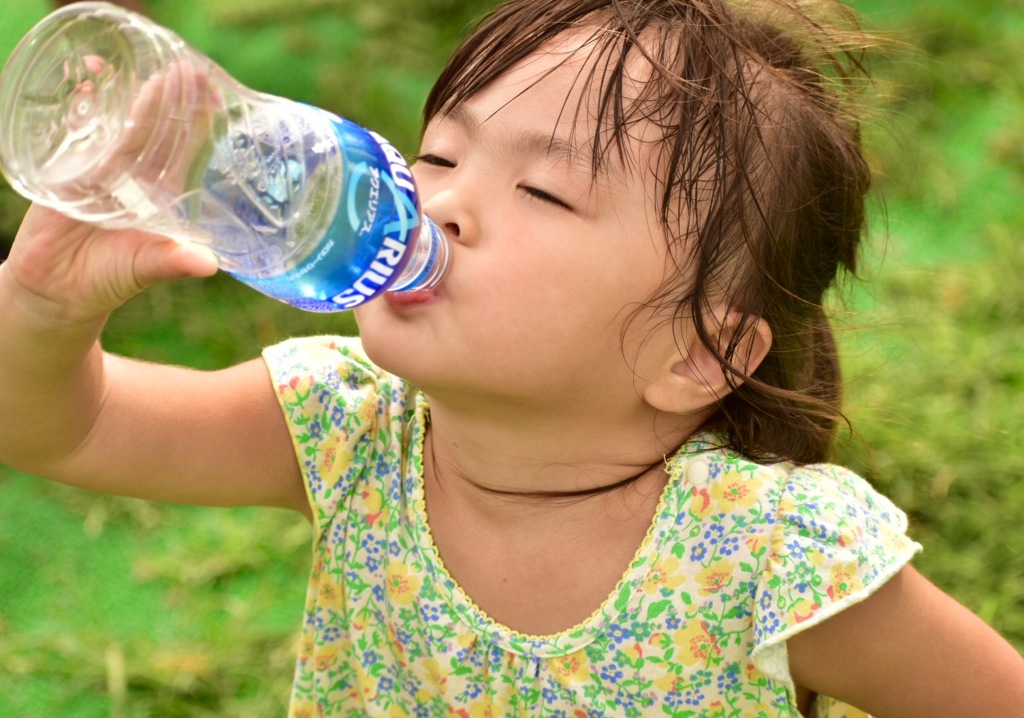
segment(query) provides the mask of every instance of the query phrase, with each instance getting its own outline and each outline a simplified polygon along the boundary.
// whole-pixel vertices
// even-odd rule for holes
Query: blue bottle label
[[[325,113],[330,120],[340,153],[343,175],[340,199],[329,224],[313,244],[283,265],[266,265],[261,271],[235,274],[237,278],[261,292],[298,308],[310,311],[338,311],[351,309],[381,294],[399,277],[408,260],[408,246],[416,241],[420,226],[419,206],[411,171],[401,154],[385,138],[346,119]],[[326,183],[316,174],[329,171],[327,163],[305,157],[307,191],[312,194],[296,227],[317,223],[321,210],[331,217],[331,208],[317,207],[327,202],[317,194]],[[272,250],[288,243],[288,238],[265,228],[258,230],[262,241]],[[245,216],[250,227],[257,226],[259,220],[251,210],[243,214],[245,202],[233,198],[230,204],[236,216]]]
[[[366,161],[346,168],[346,216],[359,244],[378,247],[376,254],[351,286],[331,298],[341,309],[349,309],[377,296],[393,283],[407,263],[409,244],[417,238],[420,225],[418,201],[411,171],[401,154],[382,136],[342,119],[337,123],[353,126],[373,139],[384,161],[378,167]],[[358,200],[359,190],[368,180],[370,189],[369,201],[362,212]],[[339,139],[345,140],[339,127]]]

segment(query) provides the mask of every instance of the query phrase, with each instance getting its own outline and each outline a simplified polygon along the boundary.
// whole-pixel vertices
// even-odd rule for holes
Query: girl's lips
[[[384,302],[393,309],[404,309],[429,303],[436,299],[437,295],[436,289],[432,290],[421,290],[397,292],[385,292],[383,295]]]

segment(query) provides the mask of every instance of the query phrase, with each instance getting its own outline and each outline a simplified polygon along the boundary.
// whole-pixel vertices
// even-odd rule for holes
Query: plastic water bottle
[[[345,311],[384,292],[432,288],[448,269],[448,246],[444,235],[420,210],[412,175],[401,154],[380,135],[321,109],[247,89],[176,35],[144,17],[107,3],[82,1],[44,17],[17,46],[0,77],[0,166],[13,187],[26,197],[75,218],[109,228],[136,228],[211,247],[224,271],[265,294],[304,310]]]

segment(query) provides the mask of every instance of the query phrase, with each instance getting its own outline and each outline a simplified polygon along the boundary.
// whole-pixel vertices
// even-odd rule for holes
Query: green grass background
[[[857,432],[841,448],[841,457],[909,511],[913,535],[925,545],[918,568],[1024,650],[1024,452],[1021,436],[1024,377],[1024,248],[1024,122],[1024,43],[1024,4],[1019,0],[861,0],[855,4],[871,25],[908,44],[875,62],[880,89],[891,99],[888,112],[871,121],[866,135],[879,189],[861,283],[845,288],[838,315],[849,383],[848,409]],[[281,716],[285,709],[308,564],[308,527],[282,511],[197,509],[100,496],[41,481],[0,466],[0,715],[11,718],[185,716]],[[420,108],[431,81],[466,23],[488,4],[485,0],[219,0],[149,0],[150,12],[254,88],[323,105],[379,130],[407,152],[415,149]],[[110,349],[150,359],[213,368],[252,356],[265,344],[305,332],[354,332],[349,315],[317,316],[293,311],[222,277],[158,287],[133,301],[112,319],[104,340]],[[8,0],[0,20],[0,56],[7,57],[19,37],[50,8],[40,0]],[[11,238],[26,204],[12,192],[0,190],[0,244]]]

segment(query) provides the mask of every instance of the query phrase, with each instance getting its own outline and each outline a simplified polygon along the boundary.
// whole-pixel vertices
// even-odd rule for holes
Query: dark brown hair
[[[801,464],[827,460],[840,421],[840,371],[833,333],[822,301],[842,270],[853,271],[864,222],[864,201],[871,175],[863,157],[852,98],[865,77],[863,55],[867,44],[848,10],[832,0],[794,3],[768,0],[514,0],[495,9],[453,54],[426,102],[425,119],[451,111],[557,35],[571,28],[593,28],[598,61],[582,80],[597,92],[597,132],[592,145],[595,174],[612,152],[624,153],[629,126],[639,120],[655,122],[662,134],[660,218],[673,241],[673,255],[679,269],[651,299],[651,307],[669,309],[676,319],[695,318],[699,337],[722,365],[733,391],[721,401],[706,428],[718,430],[727,446],[757,461],[790,460]],[[773,330],[772,349],[751,375],[744,370],[743,337],[761,319]],[[722,299],[743,313],[740,325],[726,335],[703,320]],[[626,67],[642,57],[652,70],[637,98],[635,84],[625,91]]]

